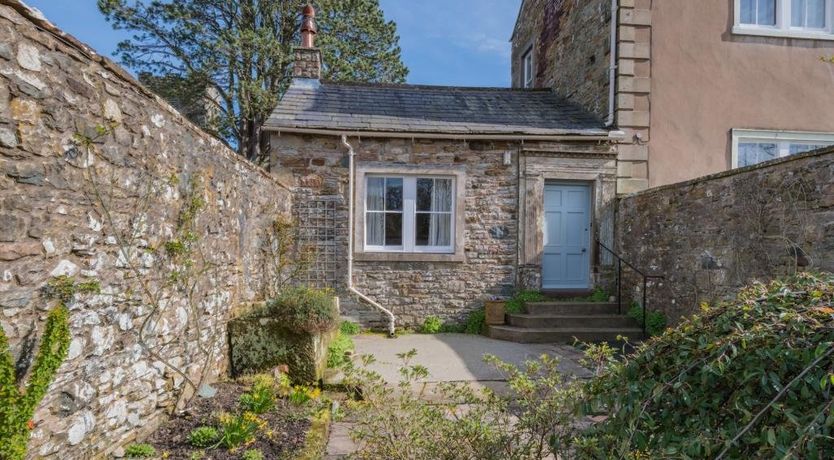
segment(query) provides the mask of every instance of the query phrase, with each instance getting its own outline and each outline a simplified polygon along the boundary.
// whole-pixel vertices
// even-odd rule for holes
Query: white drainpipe
[[[353,267],[354,221],[355,170],[354,162],[355,152],[353,147],[348,143],[346,134],[341,136],[342,144],[349,150],[349,228],[348,251],[348,290],[364,301],[370,304],[385,314],[389,320],[389,325],[388,329],[389,335],[393,337],[395,334],[395,317],[393,313],[359,291],[354,287],[353,280]]]
[[[611,26],[610,47],[609,86],[609,112],[606,124],[609,127],[613,125],[615,121],[616,87],[617,55],[617,42],[618,20],[618,0],[611,0]]]

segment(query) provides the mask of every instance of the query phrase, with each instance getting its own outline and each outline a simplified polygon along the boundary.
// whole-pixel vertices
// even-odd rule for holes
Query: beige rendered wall
[[[731,167],[731,128],[834,132],[834,65],[821,62],[819,57],[834,55],[834,41],[741,36],[732,34],[733,16],[733,0],[657,0],[652,3],[651,134],[649,154],[650,186],[659,186],[726,170]]]

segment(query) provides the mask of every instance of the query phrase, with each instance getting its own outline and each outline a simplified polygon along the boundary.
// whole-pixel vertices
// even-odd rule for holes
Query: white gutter
[[[611,0],[611,23],[610,50],[609,54],[610,58],[609,75],[609,107],[608,118],[605,125],[609,127],[613,125],[615,121],[616,97],[616,83],[617,61],[617,42],[618,20],[618,0]]]
[[[289,133],[337,136],[343,137],[347,136],[361,138],[390,138],[413,139],[460,140],[548,141],[608,141],[619,138],[617,132],[599,131],[590,131],[586,134],[553,134],[549,135],[527,134],[480,134],[428,133],[421,132],[417,133],[401,132],[357,131],[323,129],[309,128],[275,127],[266,126],[262,129],[266,132]]]
[[[349,225],[348,248],[348,267],[347,271],[348,283],[348,290],[364,301],[375,307],[386,315],[389,320],[389,325],[388,329],[389,335],[393,337],[395,334],[395,317],[392,312],[388,310],[356,289],[353,283],[353,257],[354,235],[354,198],[355,184],[354,173],[355,169],[354,162],[355,152],[353,147],[348,143],[346,135],[342,135],[341,139],[342,143],[349,150]]]

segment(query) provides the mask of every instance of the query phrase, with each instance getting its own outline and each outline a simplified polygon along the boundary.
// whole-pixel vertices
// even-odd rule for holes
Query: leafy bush
[[[607,302],[610,300],[610,295],[606,291],[599,287],[596,287],[588,298],[589,301],[598,303]]]
[[[655,311],[649,311],[646,320],[646,331],[649,336],[656,336],[662,334],[667,325],[667,321],[666,317],[663,313]],[[634,319],[638,324],[643,325],[643,308],[635,302],[630,308],[627,315]]]
[[[582,455],[598,458],[625,457],[638,452],[646,458],[823,458],[834,452],[833,381],[834,354],[834,274],[803,274],[787,280],[748,286],[733,300],[712,308],[704,305],[703,312],[641,346],[636,353],[589,384],[589,410],[607,410],[609,417],[583,434]]]
[[[333,294],[328,290],[320,290],[307,287],[290,287],[281,292],[278,296],[267,304],[267,312],[274,317],[280,318],[287,328],[297,332],[316,333],[330,330],[338,324],[339,316],[336,306],[333,300]]]
[[[66,357],[71,339],[69,325],[69,311],[62,305],[66,299],[62,297],[61,305],[52,309],[48,314],[44,331],[36,358],[32,367],[28,383],[23,388],[19,385],[17,372],[4,331],[0,327],[0,458],[7,460],[23,459],[26,455],[26,448],[30,432],[33,427],[32,418],[35,410],[45,395],[58,369]]]
[[[257,414],[261,414],[271,411],[275,406],[274,379],[268,375],[255,375],[253,386],[250,391],[241,395],[240,400],[240,404],[243,410]]]
[[[419,331],[423,334],[436,334],[440,332],[442,328],[443,323],[441,319],[436,316],[431,315],[426,317]]]
[[[486,321],[485,310],[482,308],[471,313],[467,319],[465,324],[464,331],[466,334],[479,335],[484,333],[486,329]]]
[[[256,449],[249,449],[244,452],[242,458],[244,460],[264,460],[264,458],[263,454],[260,450]]]
[[[447,384],[439,386],[439,402],[427,402],[411,389],[429,375],[425,367],[410,364],[417,352],[413,351],[398,356],[404,361],[399,373],[403,376],[397,388],[393,388],[366,367],[373,361],[372,357],[363,357],[364,366],[348,369],[346,383],[357,390],[361,388],[363,400],[353,404],[357,418],[351,434],[361,448],[352,458],[365,459],[482,459],[486,460],[523,459],[545,459],[550,453],[549,440],[558,440],[566,445],[573,431],[573,419],[578,385],[563,380],[557,369],[558,361],[546,355],[520,368],[506,364],[493,357],[486,358],[489,363],[502,371],[507,378],[509,393],[500,395],[488,390],[475,390],[467,384]],[[560,458],[574,458],[568,454]]]
[[[155,449],[152,445],[143,443],[135,443],[127,446],[124,451],[127,458],[143,458],[154,457],[157,453]]]
[[[191,431],[188,436],[189,444],[195,447],[202,448],[209,447],[217,443],[220,437],[218,430],[216,428],[207,426],[201,426]]]
[[[355,345],[350,335],[339,332],[336,337],[330,345],[328,349],[327,364],[328,368],[337,368],[346,363],[348,359],[346,353],[354,349]]]
[[[218,418],[221,428],[221,437],[218,443],[228,449],[235,449],[241,446],[251,443],[255,440],[255,436],[258,430],[266,426],[266,422],[250,412],[246,412],[241,415],[221,414]]]
[[[543,301],[547,298],[538,291],[524,290],[525,291],[520,291],[512,298],[506,302],[506,312],[512,314],[521,313],[524,309],[526,302],[538,302]]]
[[[362,329],[360,325],[356,323],[349,321],[343,321],[340,326],[340,333],[344,335],[352,336],[361,333]]]

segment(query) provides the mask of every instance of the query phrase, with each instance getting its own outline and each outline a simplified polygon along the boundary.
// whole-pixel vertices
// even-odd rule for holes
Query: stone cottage
[[[600,261],[596,240],[613,240],[613,201],[616,196],[616,131],[608,130],[600,118],[546,89],[510,89],[322,82],[320,53],[314,46],[311,8],[302,31],[304,46],[296,49],[292,84],[266,124],[273,173],[291,178],[297,188],[295,204],[303,228],[311,208],[329,210],[335,228],[329,238],[334,269],[322,271],[326,284],[354,295],[343,298],[343,310],[369,324],[385,321],[378,311],[392,312],[400,325],[419,325],[429,314],[459,322],[490,298],[505,298],[521,287],[566,292],[586,292],[593,288]]]

